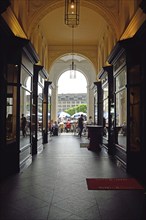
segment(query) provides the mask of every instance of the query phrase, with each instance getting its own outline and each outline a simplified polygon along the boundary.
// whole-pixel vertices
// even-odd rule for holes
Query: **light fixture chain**
[[[72,26],[72,63],[74,59],[74,26]]]

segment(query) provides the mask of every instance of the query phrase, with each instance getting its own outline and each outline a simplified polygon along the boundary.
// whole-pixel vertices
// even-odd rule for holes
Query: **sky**
[[[68,72],[63,73],[60,77],[58,81],[58,94],[73,93],[87,93],[87,82],[85,76],[81,73],[77,71],[76,72],[76,77],[75,79],[71,79],[70,76],[70,71],[66,71]]]

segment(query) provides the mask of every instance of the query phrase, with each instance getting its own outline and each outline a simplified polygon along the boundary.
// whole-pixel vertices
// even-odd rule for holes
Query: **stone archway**
[[[97,81],[96,76],[96,72],[94,67],[90,60],[89,60],[81,55],[76,55],[75,58],[76,65],[77,67],[77,71],[81,72],[85,77],[87,81],[87,116],[92,115],[93,117],[94,113],[94,95],[93,91],[91,87],[94,82]],[[66,55],[57,59],[53,64],[50,70],[49,77],[49,81],[51,81],[54,86],[52,88],[51,110],[51,115],[53,120],[56,120],[57,114],[57,104],[58,86],[58,82],[59,78],[65,71],[69,70],[70,62],[71,62],[69,57],[67,60],[67,55]]]

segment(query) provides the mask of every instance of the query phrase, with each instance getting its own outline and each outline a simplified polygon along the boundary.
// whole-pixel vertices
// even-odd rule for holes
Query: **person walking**
[[[84,120],[83,115],[82,113],[78,120],[79,134],[80,138],[82,135],[83,128],[84,124]]]
[[[27,121],[25,116],[24,115],[23,113],[21,119],[21,124],[22,134],[24,138],[26,135],[26,127]]]

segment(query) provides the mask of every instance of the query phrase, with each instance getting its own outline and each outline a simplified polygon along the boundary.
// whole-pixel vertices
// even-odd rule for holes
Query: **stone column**
[[[89,119],[89,116],[93,116],[91,117],[94,118],[94,92],[91,88],[91,85],[87,85],[87,116]]]
[[[54,88],[52,88],[51,101],[51,120],[56,121],[57,119],[57,113],[58,109],[57,111],[58,101],[58,88],[55,84]]]

